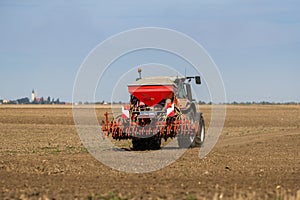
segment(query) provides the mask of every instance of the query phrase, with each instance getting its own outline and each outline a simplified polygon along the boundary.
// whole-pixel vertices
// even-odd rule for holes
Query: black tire
[[[188,148],[192,146],[194,139],[187,135],[181,135],[177,137],[178,144],[179,148]]]
[[[188,148],[192,146],[194,142],[195,136],[191,135],[183,135],[179,134],[177,137],[178,144],[179,148]],[[185,115],[189,117],[189,119],[194,121],[195,119],[195,113],[194,109],[190,108],[189,108],[185,114]]]
[[[152,136],[154,137],[146,138],[138,138],[136,137],[132,139],[132,145],[134,150],[156,150],[160,149],[161,143],[161,138],[157,136]]]
[[[179,135],[177,138],[179,148],[199,147],[201,147],[203,144],[205,140],[205,125],[204,120],[202,115],[200,113],[199,126],[199,127],[196,133],[197,134],[193,136],[189,135]],[[195,118],[195,113],[194,116]]]
[[[203,146],[205,139],[205,124],[203,116],[201,114],[199,124],[199,131],[196,135],[193,145],[193,147],[199,147]]]

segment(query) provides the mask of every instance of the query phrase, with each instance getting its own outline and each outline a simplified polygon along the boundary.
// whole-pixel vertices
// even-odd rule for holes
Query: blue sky
[[[93,48],[107,38],[122,31],[133,28],[150,26],[170,28],[184,33],[192,37],[206,49],[219,68],[225,84],[228,101],[300,101],[300,82],[298,77],[300,73],[300,2],[295,0],[282,1],[278,0],[248,0],[242,1],[238,0],[218,1],[220,0],[192,1],[157,0],[151,1],[131,0],[123,1],[27,1],[1,0],[0,6],[0,99],[14,99],[30,95],[32,88],[36,89],[40,96],[50,96],[71,102],[73,86],[77,71],[84,59]]]

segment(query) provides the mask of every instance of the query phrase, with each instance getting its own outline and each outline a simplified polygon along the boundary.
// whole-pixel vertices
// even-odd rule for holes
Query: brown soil
[[[179,160],[167,167],[158,171],[142,174],[132,174],[116,171],[102,164],[90,155],[82,145],[73,122],[72,109],[66,106],[59,107],[23,106],[2,106],[0,108],[0,199],[76,199],[217,199],[271,199],[288,197],[300,199],[300,106],[264,106],[260,105],[238,106],[228,106],[225,126],[221,136],[215,148],[203,159],[198,158],[199,149],[195,148],[188,150]],[[210,115],[210,108],[206,106],[201,106],[208,127]],[[97,115],[102,115],[103,109],[98,108]]]

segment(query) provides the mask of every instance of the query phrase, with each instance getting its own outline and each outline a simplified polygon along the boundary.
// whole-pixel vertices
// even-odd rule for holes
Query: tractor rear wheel
[[[199,125],[199,129],[194,140],[193,147],[201,147],[203,145],[205,138],[205,124],[204,119],[201,115]]]
[[[205,127],[204,120],[202,115],[200,115],[198,130],[195,131],[197,132],[193,135],[179,135],[177,138],[179,148],[199,147],[200,147],[203,145],[205,138]],[[191,116],[196,116],[194,115],[193,115]]]
[[[190,134],[184,135],[186,134],[182,133],[176,137],[178,138],[177,139],[179,148],[188,148],[192,146],[194,142],[195,138],[195,134]],[[192,124],[195,120],[195,110],[191,108],[190,108],[186,114],[185,115],[185,116]],[[186,125],[181,125],[184,126],[188,126]],[[183,126],[181,129],[183,130]],[[189,127],[185,127],[186,129]]]
[[[178,144],[179,148],[188,148],[192,146],[193,146],[194,140],[195,140],[195,136],[189,135],[181,135],[177,137]]]

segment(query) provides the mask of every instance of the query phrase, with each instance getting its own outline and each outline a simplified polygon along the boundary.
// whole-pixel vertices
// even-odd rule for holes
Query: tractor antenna
[[[142,78],[141,74],[142,70],[142,68],[138,68],[138,72],[139,76],[137,79],[138,80]]]
[[[185,69],[185,75],[184,75],[186,78],[186,66]]]

